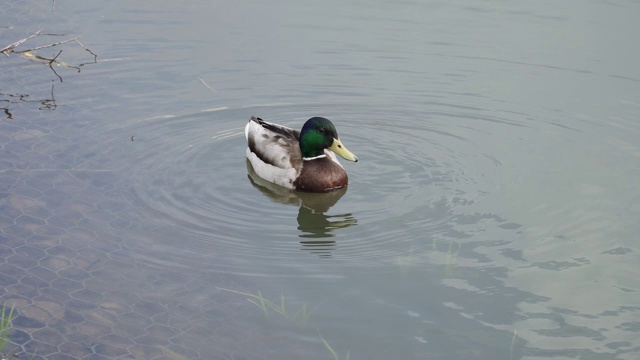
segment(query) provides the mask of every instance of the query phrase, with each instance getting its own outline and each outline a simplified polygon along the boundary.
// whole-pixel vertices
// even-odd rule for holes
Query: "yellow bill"
[[[357,162],[358,160],[356,156],[352,153],[343,145],[339,139],[334,138],[332,145],[328,148],[338,155],[342,157],[347,160]]]

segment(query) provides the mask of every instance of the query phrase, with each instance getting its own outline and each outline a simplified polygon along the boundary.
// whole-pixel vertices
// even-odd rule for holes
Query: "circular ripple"
[[[466,236],[462,217],[457,208],[471,205],[480,197],[498,187],[497,179],[490,172],[500,166],[500,162],[489,155],[478,154],[475,137],[464,134],[475,130],[458,131],[455,121],[469,125],[463,112],[415,113],[393,110],[377,111],[370,119],[346,119],[340,129],[342,134],[348,133],[350,137],[342,139],[359,157],[362,162],[349,168],[353,184],[349,192],[348,206],[358,208],[357,218],[361,227],[342,245],[340,255],[353,264],[379,264],[390,263],[403,264],[420,262],[430,253],[441,249],[445,252],[450,251],[452,243]],[[484,121],[495,121],[487,118],[476,117],[478,127]],[[416,114],[421,117],[423,121],[416,120]],[[364,133],[358,129],[368,129]]]
[[[464,237],[464,220],[455,208],[472,204],[477,198],[497,187],[495,176],[486,172],[500,167],[500,162],[491,156],[477,153],[476,134],[488,122],[495,124],[495,119],[476,117],[477,129],[471,127],[463,111],[421,113],[422,121],[415,121],[416,114],[388,110],[371,112],[366,119],[343,105],[328,106],[334,115],[325,113],[327,106],[308,105],[304,106],[278,105],[219,110],[190,116],[159,118],[141,122],[135,130],[136,166],[129,172],[131,189],[140,217],[166,230],[157,242],[189,253],[189,261],[201,261],[204,267],[218,271],[288,276],[314,273],[313,266],[325,266],[320,259],[329,257],[343,265],[372,266],[418,260],[442,247],[449,252],[452,243]],[[311,115],[320,114],[322,107],[326,116],[334,119],[343,143],[361,159],[357,164],[342,161],[350,177],[350,186],[342,191],[326,194],[306,194],[286,190],[266,182],[253,174],[245,159],[244,125],[251,114],[294,127]],[[466,129],[459,128],[455,122],[465,123]]]

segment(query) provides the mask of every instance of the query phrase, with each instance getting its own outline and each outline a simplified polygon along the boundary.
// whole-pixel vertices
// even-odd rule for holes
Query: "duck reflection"
[[[335,237],[335,230],[352,226],[357,224],[357,220],[350,213],[330,215],[325,214],[347,191],[347,187],[327,193],[310,193],[295,191],[276,185],[261,178],[256,174],[248,159],[246,162],[249,179],[252,185],[273,202],[291,205],[300,206],[297,218],[300,233],[302,249],[310,251],[320,256],[331,256],[331,251],[335,249],[335,241],[326,238]]]

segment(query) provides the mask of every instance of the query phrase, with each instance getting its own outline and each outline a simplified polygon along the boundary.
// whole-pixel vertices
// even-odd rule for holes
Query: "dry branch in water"
[[[76,69],[79,73],[81,67],[87,64],[97,63],[97,55],[81,43],[78,39],[80,37],[76,37],[24,50],[16,50],[16,48],[30,39],[40,36],[66,36],[66,34],[42,34],[43,28],[33,34],[27,37],[10,44],[0,49],[0,53],[8,56],[12,53],[20,54],[29,59],[47,64],[49,67],[59,79],[62,83],[62,77],[57,73],[53,67],[53,64]],[[66,44],[71,42],[75,43],[91,54],[93,57],[93,61],[80,64],[76,66],[57,60],[63,50],[61,50],[52,58],[42,57],[34,52],[45,48],[50,48]]]
[[[217,91],[205,82],[202,78],[198,78],[203,85],[204,83],[204,85],[215,93],[217,93]]]

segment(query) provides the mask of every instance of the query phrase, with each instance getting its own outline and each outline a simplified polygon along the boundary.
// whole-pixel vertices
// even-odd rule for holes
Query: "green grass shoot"
[[[289,320],[298,320],[304,323],[308,322],[310,314],[306,304],[303,304],[297,311],[293,312],[290,311],[286,303],[284,295],[281,295],[279,303],[277,303],[264,297],[260,290],[255,293],[246,292],[224,288],[216,287],[217,289],[246,296],[248,301],[252,303],[262,311],[266,318],[270,319],[273,314],[278,314],[283,318]],[[318,335],[326,349],[329,351],[334,360],[341,360],[340,356],[338,354],[322,336],[318,330]],[[351,353],[347,352],[342,360],[350,360],[350,354]]]
[[[259,308],[267,318],[271,318],[271,313],[276,313],[286,319],[295,320],[300,320],[303,322],[307,322],[310,315],[306,305],[302,305],[297,311],[293,312],[287,307],[284,295],[281,295],[279,303],[277,303],[264,297],[259,289],[256,294],[229,289],[217,287],[217,289],[243,295],[248,297],[247,300]]]
[[[318,331],[318,335],[323,343],[325,347],[331,354],[334,360],[340,360],[340,358],[338,354],[337,353],[324,338]],[[350,356],[350,352],[347,352],[345,356],[344,360],[349,360]]]
[[[1,311],[0,316],[0,353],[3,351],[7,344],[7,338],[8,332],[11,326],[11,323],[14,318],[13,314],[14,310],[13,305],[7,314],[7,309],[6,304],[4,304]]]

